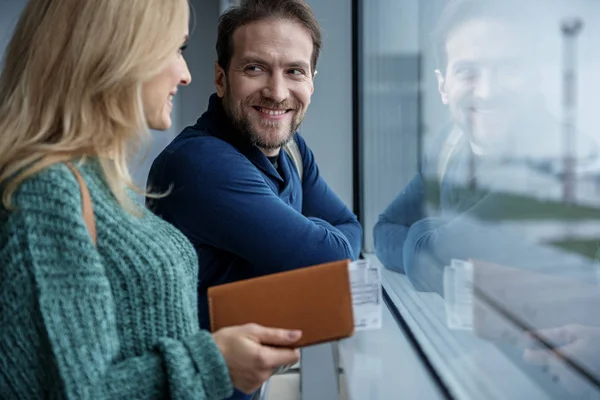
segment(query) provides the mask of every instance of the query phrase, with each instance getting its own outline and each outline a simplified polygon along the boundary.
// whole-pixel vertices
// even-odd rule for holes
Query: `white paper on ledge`
[[[377,265],[373,265],[367,260],[358,260],[350,263],[349,270],[355,328],[356,331],[381,329],[382,323],[382,296],[381,271]]]

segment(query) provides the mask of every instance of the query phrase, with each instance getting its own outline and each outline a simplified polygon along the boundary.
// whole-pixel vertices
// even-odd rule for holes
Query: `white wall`
[[[191,84],[186,87],[180,87],[178,94],[174,100],[174,108],[172,112],[173,125],[168,132],[153,132],[153,139],[149,152],[140,155],[143,159],[141,166],[135,169],[136,182],[140,185],[145,186],[149,169],[154,159],[186,126],[193,125],[207,107],[210,94],[214,92],[213,77],[213,65],[216,58],[216,52],[215,48],[218,16],[220,4],[218,0],[191,0],[191,5],[193,10],[191,14],[190,37],[185,56],[192,78]]]
[[[214,83],[214,63],[217,58],[215,47],[217,35],[217,25],[221,6],[219,0],[190,0],[194,11],[195,22],[191,28],[191,35],[185,55],[186,60],[192,76],[192,84],[181,89],[178,96],[180,105],[179,111],[181,124],[180,129],[193,124],[207,108],[209,96],[215,91]]]
[[[19,15],[27,1],[24,0],[0,0],[0,57],[2,56],[7,45]]]
[[[353,204],[352,160],[352,77],[351,18],[351,0],[309,0],[323,31],[323,46],[317,67],[318,73],[315,83],[315,91],[304,122],[300,129],[303,136],[314,153],[322,175],[332,188],[352,210]]]

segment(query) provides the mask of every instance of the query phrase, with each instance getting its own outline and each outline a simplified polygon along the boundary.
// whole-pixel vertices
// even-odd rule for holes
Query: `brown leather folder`
[[[253,323],[269,327],[302,330],[303,334],[301,339],[294,347],[300,347],[322,343],[349,337],[354,333],[354,323],[349,274],[349,260],[344,260],[256,278],[208,288],[208,299],[211,327],[212,332],[225,327]]]

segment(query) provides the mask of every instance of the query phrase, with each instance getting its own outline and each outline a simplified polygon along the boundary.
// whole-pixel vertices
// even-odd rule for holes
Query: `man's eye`
[[[305,74],[304,70],[300,69],[297,69],[296,68],[288,70],[289,73],[296,76],[301,76],[305,75]]]
[[[461,68],[456,71],[457,78],[458,77],[464,79],[472,79],[476,77],[477,76],[477,72],[475,68]]]
[[[247,66],[245,69],[246,72],[254,73],[263,71],[262,70],[262,68],[258,66]]]

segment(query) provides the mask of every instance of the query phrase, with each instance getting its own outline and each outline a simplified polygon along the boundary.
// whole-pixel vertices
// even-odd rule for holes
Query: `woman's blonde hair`
[[[0,183],[3,205],[10,209],[12,196],[22,181],[52,164],[85,157],[97,157],[109,186],[123,208],[136,212],[126,192],[126,187],[135,188],[127,164],[128,158],[149,135],[142,102],[142,84],[162,71],[183,42],[182,25],[188,23],[189,7],[187,0],[29,0],[20,18],[5,54],[3,71],[0,77]]]

